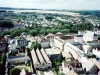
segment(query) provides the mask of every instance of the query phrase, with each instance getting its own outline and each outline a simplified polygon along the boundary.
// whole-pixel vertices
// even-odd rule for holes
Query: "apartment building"
[[[64,47],[64,51],[66,52],[70,52],[74,58],[76,60],[77,60],[82,63],[82,67],[86,72],[87,73],[91,74],[95,74],[97,70],[97,68],[92,61],[88,59],[85,53],[80,49],[74,45],[68,42],[67,41]]]

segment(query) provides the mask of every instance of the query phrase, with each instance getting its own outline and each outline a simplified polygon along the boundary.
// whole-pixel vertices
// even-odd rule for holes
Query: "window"
[[[69,69],[69,65],[68,63],[68,67]]]
[[[44,63],[41,64],[44,65]]]
[[[72,70],[71,66],[69,69]]]

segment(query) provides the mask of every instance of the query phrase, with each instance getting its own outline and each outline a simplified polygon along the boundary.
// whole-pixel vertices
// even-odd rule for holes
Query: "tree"
[[[54,16],[46,16],[45,19],[49,20],[47,21],[52,21],[53,17]]]
[[[62,52],[61,52],[58,57],[58,61],[61,62],[62,62],[64,58],[62,54]]]
[[[40,34],[45,35],[47,35],[47,33],[46,29],[41,29],[40,32]]]
[[[87,55],[88,58],[96,58],[96,55],[92,54]]]
[[[38,42],[33,42],[30,49],[32,50],[32,49],[36,50],[38,47],[39,51],[41,48],[41,44],[38,43]]]
[[[12,68],[10,71],[10,75],[20,75],[21,70],[18,68]]]
[[[13,30],[12,32],[11,30],[11,35],[15,37],[18,36],[22,35],[21,34],[21,30]]]
[[[33,28],[36,28],[37,27],[37,23],[32,22],[34,23],[32,23]]]
[[[29,33],[30,34],[33,36],[35,36],[34,30],[30,30]]]
[[[10,31],[3,31],[0,35],[2,36],[9,35],[10,35]]]
[[[9,21],[0,21],[0,27],[3,27],[8,28],[6,27],[10,28],[14,27],[13,23]]]

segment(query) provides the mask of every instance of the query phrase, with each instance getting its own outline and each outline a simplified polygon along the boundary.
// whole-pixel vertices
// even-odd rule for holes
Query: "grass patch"
[[[40,74],[43,75],[45,73],[42,71],[40,71]]]
[[[18,67],[22,72],[23,68],[27,71],[29,71],[27,67]]]

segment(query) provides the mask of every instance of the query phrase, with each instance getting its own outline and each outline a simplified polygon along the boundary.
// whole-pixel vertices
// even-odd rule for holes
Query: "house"
[[[12,49],[21,49],[19,48],[24,47],[28,46],[28,41],[27,40],[23,38],[24,39],[21,39],[17,38],[19,39],[14,39],[10,40],[9,48]]]
[[[64,47],[64,51],[66,52],[70,52],[75,60],[77,60],[82,63],[82,68],[87,72],[85,73],[95,74],[97,69],[97,68],[91,60],[89,60],[84,52],[85,51],[80,50],[79,48],[72,44],[68,42],[67,41]]]
[[[89,41],[98,41],[98,36],[95,32],[87,31],[83,36],[83,40],[87,43]]]
[[[99,48],[100,47],[100,43],[96,41],[88,41],[87,44],[88,45],[92,47],[93,48]]]
[[[84,57],[84,53],[81,49],[81,44],[78,42],[71,42],[73,43],[66,42],[64,46],[64,52],[69,53],[71,53],[75,60],[76,58],[79,62],[81,59],[81,57]]]
[[[38,48],[36,51],[38,59],[39,59],[41,69],[44,69],[46,66],[45,60],[43,58]]]
[[[40,36],[35,36],[35,40],[39,43],[42,42],[40,41],[46,37]]]
[[[17,29],[24,28],[24,25],[23,27],[22,22],[17,23],[19,22],[13,22],[14,26],[14,29]]]
[[[11,40],[13,37],[10,35],[6,35],[3,37],[7,40],[6,41],[10,42],[8,41]]]
[[[84,43],[83,36],[84,35],[79,34],[81,35],[76,35],[74,36],[74,40],[75,42],[79,42]]]
[[[68,61],[62,62],[62,65],[63,73],[67,75],[72,75],[70,74],[75,75],[73,74],[78,75],[85,75],[86,74],[84,70],[83,71],[81,63],[75,60],[71,60],[73,61]]]
[[[82,67],[86,72],[88,74],[97,74],[97,68],[95,64],[89,59],[85,57],[82,57],[81,59]]]
[[[30,73],[23,68],[21,72],[20,71],[20,75],[32,75],[32,73]]]
[[[23,55],[24,56],[11,56],[7,58],[8,63],[11,62],[9,63],[13,64],[26,63],[24,62],[31,59],[27,56]]]
[[[30,43],[35,42],[36,42],[35,38],[33,36],[29,35],[28,34],[25,38],[26,40],[32,42]]]
[[[28,45],[28,41],[25,39],[17,39],[16,38],[15,43],[16,48],[24,47]]]
[[[92,51],[92,53],[96,55],[96,57],[100,62],[100,48],[94,48]]]
[[[46,38],[44,37],[46,36],[39,36],[35,37],[35,40],[39,43],[40,43],[43,48],[47,48],[50,47],[50,40]]]
[[[37,57],[34,49],[31,51],[31,53],[33,64],[35,68],[35,69],[39,69],[40,65],[40,64]]]
[[[95,58],[91,58],[90,60],[96,65],[98,69],[97,70],[98,73],[100,69],[100,62]]]
[[[43,56],[44,57],[46,58],[44,58],[48,66],[48,68],[52,66],[52,63],[46,53],[42,47],[41,52]]]
[[[50,40],[48,39],[42,39],[40,43],[41,45],[41,47],[46,48],[50,47]]]
[[[83,45],[82,47],[84,52],[87,54],[92,51],[92,47],[88,45]]]
[[[21,73],[19,74],[22,75],[27,75],[26,71],[24,70],[26,69],[22,69]]]
[[[39,70],[43,70],[48,69],[52,67],[52,64],[49,58],[45,52],[43,48],[41,50],[37,49],[35,52],[34,48],[31,52],[31,53],[33,64],[35,68],[35,69]]]
[[[54,42],[56,47],[60,48],[62,51],[64,49],[64,45],[66,42],[70,42],[74,41],[74,36],[68,36],[60,34],[56,34],[54,37]]]

